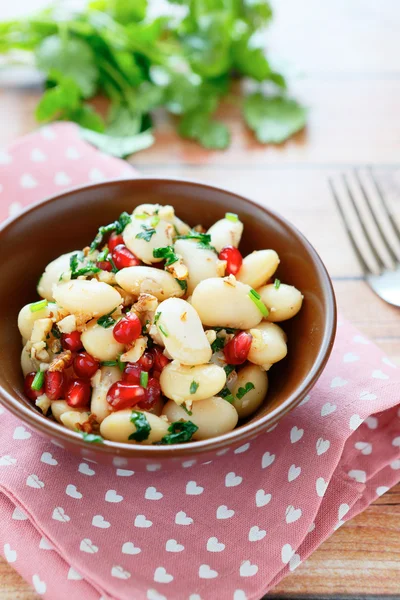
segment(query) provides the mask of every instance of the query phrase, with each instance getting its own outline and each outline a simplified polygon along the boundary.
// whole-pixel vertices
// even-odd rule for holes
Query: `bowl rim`
[[[115,184],[131,186],[134,182],[182,185],[187,185],[233,196],[246,204],[254,206],[263,211],[270,217],[275,220],[304,246],[313,259],[324,295],[324,301],[326,308],[326,317],[322,343],[314,364],[300,386],[278,407],[268,414],[229,432],[213,438],[180,444],[145,446],[104,440],[104,443],[88,444],[79,433],[75,432],[31,409],[11,394],[0,385],[0,401],[10,412],[35,429],[57,440],[80,447],[88,453],[89,449],[105,454],[147,459],[154,458],[186,457],[191,454],[210,452],[247,441],[270,428],[286,414],[301,402],[319,378],[328,360],[332,350],[336,333],[337,310],[334,289],[326,268],[318,253],[303,234],[283,216],[271,209],[251,199],[224,188],[191,179],[168,177],[140,177],[118,178],[70,188],[60,194],[49,196],[25,208],[17,215],[4,220],[0,225],[0,235],[9,227],[30,213],[41,210],[44,206],[77,192],[102,188]]]

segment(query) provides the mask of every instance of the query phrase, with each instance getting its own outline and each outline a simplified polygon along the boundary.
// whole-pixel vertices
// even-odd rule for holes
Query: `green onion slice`
[[[225,214],[225,218],[230,221],[233,222],[238,222],[239,220],[239,218],[237,214],[228,212]]]
[[[32,313],[37,312],[46,308],[48,304],[48,300],[44,299],[43,300],[30,304],[30,310]]]
[[[274,285],[275,289],[279,289],[279,288],[281,284],[280,280],[276,278],[274,282]]]
[[[36,391],[40,391],[43,386],[45,377],[45,375],[43,371],[38,371],[35,376],[33,380],[30,388]]]
[[[142,371],[141,370],[140,377],[140,386],[147,388],[148,384],[148,381],[149,377],[148,372]]]
[[[248,295],[260,311],[265,318],[269,316],[269,312],[267,308],[263,302],[262,303],[261,296],[253,289],[252,288],[248,294]]]

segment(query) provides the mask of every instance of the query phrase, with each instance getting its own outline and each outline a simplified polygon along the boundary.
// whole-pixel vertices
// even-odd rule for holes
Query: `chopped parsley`
[[[225,215],[225,219],[226,219],[232,222],[238,222],[239,220],[238,215],[234,213],[227,212]]]
[[[223,349],[225,344],[225,339],[222,337],[216,337],[216,338],[212,344],[211,343],[211,348],[213,352],[214,353],[219,351]]]
[[[106,261],[110,251],[108,247],[105,247],[103,251],[99,253],[98,258],[97,256],[97,261],[100,262]]]
[[[213,327],[213,328],[217,333],[223,331],[224,331],[228,334],[232,334],[236,333],[237,329],[226,327]]]
[[[147,319],[145,322],[145,323],[142,327],[142,335],[147,335],[148,331],[148,325],[150,324],[150,320]]]
[[[157,325],[162,334],[166,337],[170,336],[169,335],[165,328],[160,324],[161,325]]]
[[[152,236],[156,233],[156,231],[153,227],[149,227],[145,225],[141,225],[141,229],[144,231],[138,233],[135,237],[138,239],[142,239],[148,242],[150,241]]]
[[[190,388],[190,394],[195,394],[200,384],[193,380],[191,383]]]
[[[219,393],[218,395],[223,398],[230,403],[233,403],[234,401],[234,397],[231,393],[229,389],[225,386]]]
[[[109,313],[105,315],[104,315],[97,320],[97,324],[101,326],[106,329],[112,326],[116,323],[116,320],[111,316],[115,311],[117,307],[116,307]]]
[[[125,211],[123,212],[122,212],[118,219],[116,223],[116,232],[117,234],[121,234],[125,228],[131,221],[132,220],[130,215]]]
[[[132,411],[131,415],[130,420],[136,427],[136,431],[128,436],[128,440],[134,440],[140,442],[146,440],[150,436],[151,429],[150,425],[144,413],[137,411]]]
[[[178,283],[182,290],[186,291],[187,289],[187,281],[185,280],[180,280],[176,278],[177,283]]]
[[[88,433],[80,431],[79,433],[82,435],[83,440],[89,443],[100,443],[100,444],[104,443],[104,438],[100,435],[95,434],[91,433]]]
[[[241,387],[239,388],[237,393],[236,396],[239,400],[243,398],[249,391],[255,388],[254,384],[251,382],[247,382],[245,385],[245,387]]]
[[[40,391],[43,386],[44,382],[45,376],[44,372],[39,370],[36,374],[31,384],[31,389],[36,391]]]
[[[45,299],[44,299],[37,302],[30,304],[30,310],[32,313],[40,311],[47,307],[48,303],[49,302]]]
[[[99,247],[102,242],[104,237],[107,233],[111,233],[115,231],[117,234],[121,234],[127,225],[131,222],[131,218],[129,214],[124,211],[119,217],[117,221],[104,226],[99,227],[98,232],[90,246],[90,250],[91,252],[95,250]]]
[[[97,267],[93,261],[88,261],[86,265],[78,269],[79,264],[79,260],[82,260],[82,255],[80,258],[77,253],[71,256],[70,259],[71,279],[76,279],[80,276],[86,275],[92,273],[98,273],[101,269]]]
[[[197,240],[198,242],[197,247],[203,249],[207,249],[216,252],[216,249],[210,244],[211,240],[211,234],[205,234],[192,230],[189,234],[182,235],[178,235],[176,239],[182,239]]]
[[[157,312],[155,315],[154,320],[154,324],[158,324],[157,323],[161,315],[161,312]]]
[[[190,411],[186,406],[184,402],[181,406],[181,407],[190,417],[193,414],[192,411]]]
[[[227,377],[235,370],[235,365],[230,365],[228,364],[223,367]]]
[[[280,280],[279,279],[275,279],[274,284],[275,289],[279,289],[279,288],[281,284]]]
[[[140,376],[140,386],[147,388],[148,384],[149,375],[148,372],[144,371],[141,371]]]
[[[178,256],[175,254],[174,249],[172,246],[165,246],[167,247],[162,247],[153,249],[153,257],[156,258],[161,258],[165,260],[165,266],[168,266],[178,261]]]
[[[57,326],[55,325],[54,325],[51,330],[52,335],[57,339],[59,339],[61,338],[61,334]]]
[[[161,439],[161,444],[172,444],[189,442],[194,434],[198,429],[198,428],[193,422],[189,421],[177,421],[179,422],[174,422],[169,426],[168,430],[170,433],[165,436]]]
[[[249,297],[253,302],[265,318],[268,317],[269,312],[267,308],[261,299],[261,298],[260,294],[253,289],[251,289],[248,294]]]

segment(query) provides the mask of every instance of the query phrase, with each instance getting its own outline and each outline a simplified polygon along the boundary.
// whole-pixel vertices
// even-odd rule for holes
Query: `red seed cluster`
[[[243,260],[240,251],[236,248],[232,246],[226,246],[220,251],[219,255],[219,259],[227,261],[226,272],[227,275],[236,275],[240,269]]]

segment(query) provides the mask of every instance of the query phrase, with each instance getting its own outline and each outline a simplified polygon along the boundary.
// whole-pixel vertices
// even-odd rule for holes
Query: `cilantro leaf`
[[[140,442],[146,440],[149,436],[151,431],[151,427],[147,419],[145,414],[141,412],[133,410],[131,414],[130,421],[134,424],[136,428],[135,432],[129,435],[128,440],[134,440]]]
[[[265,144],[270,143],[278,144],[284,142],[292,135],[304,128],[306,121],[306,109],[294,100],[278,96],[270,97],[264,96],[260,93],[255,93],[247,97],[244,103],[243,111],[246,122],[250,128],[254,131],[258,141]]]
[[[218,394],[219,396],[223,398],[230,403],[233,403],[234,401],[234,397],[228,388],[225,386]]]
[[[166,262],[165,261],[165,266],[169,266],[174,263],[178,261],[178,257],[175,253],[174,248],[171,246],[167,246],[165,247],[157,248],[153,249],[153,257],[158,258],[163,258]]]
[[[191,383],[190,388],[190,394],[195,394],[199,386],[199,383],[193,380]]]
[[[97,320],[97,324],[101,326],[106,329],[112,326],[116,323],[116,319],[114,319],[111,315],[115,312],[116,308],[115,308],[109,313],[105,315],[104,315]]]
[[[100,435],[95,434],[91,433],[87,433],[82,431],[78,432],[82,435],[83,440],[89,443],[100,443],[100,444],[104,443],[104,438]]]
[[[246,394],[255,387],[253,383],[251,382],[247,382],[244,387],[240,387],[237,392],[236,396],[239,400],[242,399],[245,394]]]
[[[138,233],[135,237],[138,239],[142,239],[148,242],[150,241],[152,236],[156,233],[156,230],[152,227],[147,226],[145,225],[141,225],[141,229],[144,231]]]
[[[223,349],[225,345],[225,339],[221,337],[217,337],[211,345],[212,352],[214,353],[219,351]]]
[[[88,142],[102,151],[118,158],[124,158],[129,155],[149,147],[154,143],[154,138],[150,130],[127,136],[115,136],[105,133],[101,133],[85,128],[81,128],[80,132],[82,137]]]
[[[230,133],[225,124],[215,120],[211,120],[208,114],[202,113],[197,111],[193,111],[185,115],[182,119],[179,126],[179,133],[184,137],[197,141],[207,149],[221,150],[227,148],[230,142]]]
[[[59,116],[65,116],[70,111],[74,111],[79,107],[80,97],[79,87],[77,85],[72,79],[65,77],[58,82],[55,86],[47,90],[44,94],[36,107],[36,117],[39,122],[47,121],[55,118]]]
[[[179,422],[174,422],[169,426],[168,430],[170,433],[165,436],[161,439],[161,444],[171,444],[182,443],[190,441],[193,435],[198,429],[198,428],[193,422],[189,421],[177,421]]]

